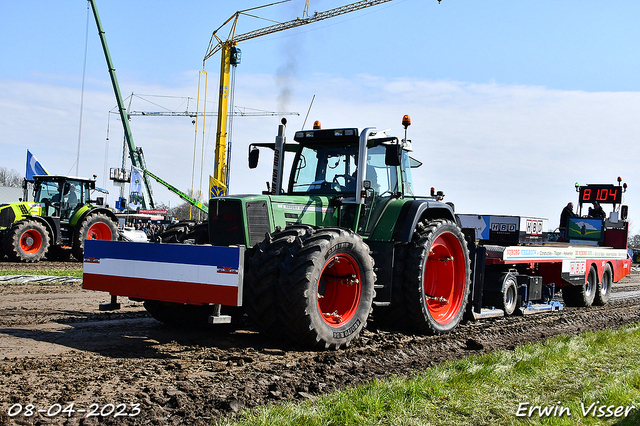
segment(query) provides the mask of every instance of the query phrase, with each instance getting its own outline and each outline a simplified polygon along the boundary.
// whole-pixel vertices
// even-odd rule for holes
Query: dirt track
[[[210,424],[211,419],[231,415],[242,408],[289,399],[314,398],[319,394],[393,374],[406,375],[444,360],[462,357],[468,354],[505,348],[554,336],[615,327],[640,320],[640,274],[635,273],[614,286],[614,297],[609,306],[584,309],[568,308],[558,313],[484,320],[463,325],[450,335],[430,337],[377,329],[373,322],[359,340],[348,349],[332,352],[301,351],[266,340],[246,326],[233,332],[222,330],[178,330],[167,327],[148,317],[141,303],[121,299],[122,309],[113,313],[97,311],[98,304],[110,301],[108,294],[83,291],[80,284],[0,284],[0,424],[19,422],[50,424]],[[72,404],[75,411],[70,417],[63,413],[48,418],[46,412],[54,413]],[[108,414],[114,408],[121,416],[91,417],[91,411]],[[22,405],[22,414],[9,418],[8,409],[18,410]],[[30,403],[35,413],[28,417],[22,416]],[[16,269],[14,264],[0,263],[0,269]],[[53,263],[49,268],[62,269]],[[135,417],[123,416],[139,412]]]

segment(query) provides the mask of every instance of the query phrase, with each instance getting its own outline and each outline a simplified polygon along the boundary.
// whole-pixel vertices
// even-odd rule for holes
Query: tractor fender
[[[410,200],[404,204],[400,210],[396,224],[393,233],[393,240],[397,242],[410,242],[418,223],[424,219],[448,219],[459,225],[452,209],[449,205],[435,200]]]
[[[82,223],[87,216],[91,214],[98,213],[104,214],[112,220],[113,220],[116,225],[118,224],[118,220],[114,213],[110,210],[106,208],[93,206],[94,205],[85,205],[71,218],[70,224],[75,228],[78,224]]]
[[[16,214],[11,204],[4,204],[0,206],[0,228],[8,228],[12,226],[16,219]]]
[[[43,204],[30,202],[19,202],[15,203],[5,204],[0,205],[0,228],[10,228],[16,223],[22,220],[34,217],[43,216],[42,205]]]

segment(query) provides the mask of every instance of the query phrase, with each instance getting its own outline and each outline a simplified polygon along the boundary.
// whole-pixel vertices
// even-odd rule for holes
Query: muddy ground
[[[550,314],[483,320],[462,325],[452,334],[444,336],[422,336],[385,328],[373,322],[352,347],[338,351],[306,351],[266,339],[247,326],[234,330],[178,330],[167,327],[149,317],[141,304],[121,298],[122,310],[114,312],[100,312],[97,304],[110,301],[107,294],[82,290],[80,283],[52,284],[0,284],[0,424],[62,424],[66,425],[125,424],[147,425],[210,424],[213,419],[230,416],[242,409],[287,400],[314,399],[318,395],[390,375],[406,376],[440,362],[497,349],[510,349],[524,343],[538,341],[557,335],[612,328],[640,321],[640,274],[634,273],[615,285],[611,303],[607,307],[569,308]],[[80,263],[46,263],[39,266],[50,269],[79,269]],[[0,270],[17,269],[20,265],[0,261]]]

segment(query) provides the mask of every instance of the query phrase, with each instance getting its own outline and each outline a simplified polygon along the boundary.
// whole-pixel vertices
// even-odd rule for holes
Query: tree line
[[[11,187],[21,187],[22,185],[23,176],[19,172],[14,169],[10,169],[6,167],[0,167],[0,186]]]

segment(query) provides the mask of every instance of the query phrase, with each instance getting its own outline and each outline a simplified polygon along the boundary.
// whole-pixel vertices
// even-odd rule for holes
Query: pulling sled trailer
[[[567,218],[567,222],[559,225],[567,231],[555,242],[547,230],[547,219],[528,217],[460,214],[458,218],[468,240],[476,240],[471,247],[474,281],[472,296],[473,316],[477,318],[493,316],[509,315],[515,313],[525,314],[563,309],[563,304],[553,300],[556,293],[561,290],[563,302],[568,306],[588,307],[593,304],[605,305],[610,297],[612,283],[617,282],[629,274],[632,260],[628,256],[627,245],[628,237],[627,206],[621,204],[622,196],[627,187],[618,177],[618,185],[575,185],[579,193],[578,214]],[[601,208],[595,213],[596,206],[582,217],[583,206],[588,203],[612,204],[612,212],[607,216]]]
[[[278,338],[284,335],[303,346],[338,349],[358,337],[370,316],[404,324],[424,333],[441,334],[453,331],[469,312],[482,317],[482,309],[499,307],[508,314],[518,311],[525,313],[550,304],[556,289],[562,289],[566,303],[586,306],[607,301],[611,283],[629,273],[629,261],[623,247],[579,246],[569,243],[546,244],[545,222],[534,218],[511,219],[516,228],[511,235],[501,234],[497,240],[489,232],[486,239],[443,201],[444,193],[431,189],[431,196],[420,196],[411,179],[411,169],[422,164],[410,156],[412,146],[406,135],[411,121],[407,115],[401,120],[406,133],[403,140],[372,127],[361,130],[354,128],[322,129],[317,121],[313,130],[296,131],[293,143],[286,142],[284,119],[274,143],[251,144],[248,157],[250,169],[258,165],[260,148],[273,150],[273,170],[269,190],[257,195],[226,196],[210,199],[206,231],[194,239],[188,234],[177,240],[192,244],[145,244],[129,242],[90,241],[86,243],[83,288],[110,292],[113,302],[105,308],[117,308],[117,295],[143,301],[150,314],[163,323],[186,326],[223,323],[246,314],[259,331]],[[292,161],[288,185],[283,178],[284,160]],[[603,232],[608,232],[606,220]]]

